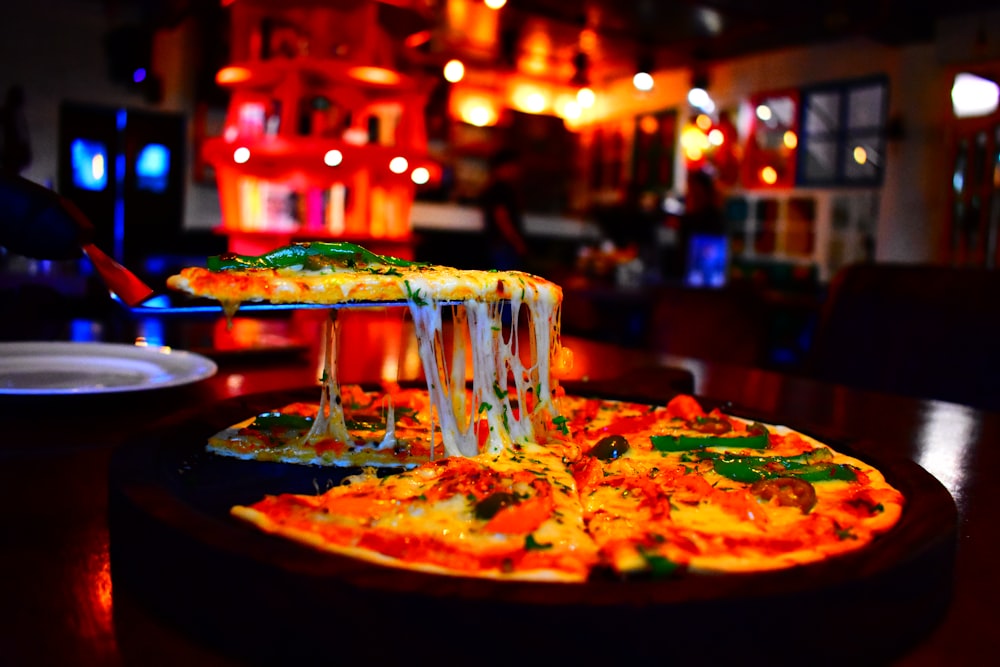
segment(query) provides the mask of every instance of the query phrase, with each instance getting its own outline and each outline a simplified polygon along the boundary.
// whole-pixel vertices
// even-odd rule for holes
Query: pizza
[[[372,467],[324,493],[313,495],[281,494],[233,510],[234,515],[272,533],[331,552],[410,569],[481,577],[583,581],[606,572],[618,576],[665,576],[689,572],[719,573],[767,571],[815,562],[865,547],[899,521],[905,500],[875,467],[789,428],[750,421],[715,410],[705,411],[693,396],[680,395],[664,406],[566,395],[557,401],[563,413],[549,424],[545,438],[517,443],[496,453],[418,461],[396,458],[397,473],[381,475]],[[409,446],[424,458],[429,448]]]
[[[316,494],[279,494],[232,507],[232,514],[261,530],[332,553],[390,566],[444,574],[516,580],[579,582],[600,576],[635,577],[766,571],[804,565],[865,548],[899,522],[906,500],[875,467],[795,430],[706,408],[693,396],[681,395],[663,405],[566,395],[557,380],[572,358],[559,339],[560,289],[545,280],[518,272],[469,272],[378,257],[354,246],[300,244],[266,258],[212,257],[205,268],[183,270],[170,286],[233,305],[245,299],[295,299],[302,303],[340,304],[358,294],[382,304],[402,297],[413,318],[427,385],[418,388],[341,386],[336,378],[336,309],[331,309],[318,402],[279,405],[210,436],[207,449],[218,455],[286,463],[350,467],[344,484]]]

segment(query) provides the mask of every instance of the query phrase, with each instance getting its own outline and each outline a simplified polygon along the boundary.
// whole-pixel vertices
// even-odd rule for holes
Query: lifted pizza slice
[[[205,267],[186,267],[166,281],[169,287],[192,295],[217,299],[231,316],[243,301],[332,306],[330,316],[323,329],[323,363],[319,407],[308,438],[349,443],[352,438],[341,404],[337,370],[337,306],[404,302],[412,316],[429,397],[447,456],[472,456],[484,451],[498,453],[511,443],[537,440],[541,426],[558,413],[554,401],[558,386],[554,371],[571,363],[570,354],[560,346],[559,328],[562,291],[556,284],[520,271],[461,270],[377,255],[353,243],[295,243],[260,256],[223,255],[209,258]],[[465,400],[467,381],[471,380],[471,400]],[[446,321],[451,327],[451,336],[445,336]],[[446,338],[452,342],[450,350],[445,349]],[[451,308],[448,318],[442,308]],[[481,432],[482,420],[489,426]]]

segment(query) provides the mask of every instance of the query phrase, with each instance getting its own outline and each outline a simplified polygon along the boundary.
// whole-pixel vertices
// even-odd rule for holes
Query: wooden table
[[[151,615],[141,601],[112,588],[107,518],[107,469],[112,450],[162,416],[238,395],[315,385],[318,370],[314,349],[307,343],[297,355],[295,345],[268,351],[219,353],[220,372],[208,380],[177,388],[129,394],[51,398],[0,397],[4,433],[0,443],[0,522],[3,526],[0,554],[0,664],[115,665],[230,665],[232,660],[197,644]],[[846,436],[858,452],[914,460],[938,478],[956,499],[960,519],[954,594],[946,616],[933,632],[900,661],[900,665],[981,664],[994,651],[994,631],[1000,621],[1000,572],[995,563],[1000,544],[993,512],[1000,504],[1000,415],[950,404],[865,393],[754,369],[705,363],[690,359],[652,356],[643,352],[568,338],[566,343],[576,351],[577,380],[585,379],[601,390],[617,387],[626,392],[668,397],[676,366],[691,370],[697,394],[784,417],[792,423]],[[345,381],[367,380],[390,371],[402,378],[419,374],[394,318],[374,318],[360,324],[340,370]],[[205,341],[182,340],[203,350]],[[313,319],[296,326],[307,333]]]

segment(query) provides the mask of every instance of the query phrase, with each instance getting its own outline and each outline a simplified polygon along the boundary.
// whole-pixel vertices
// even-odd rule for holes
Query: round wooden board
[[[876,461],[866,455],[908,499],[900,524],[866,548],[822,563],[762,574],[692,575],[670,580],[622,580],[600,577],[582,584],[511,582],[426,574],[376,565],[315,550],[262,532],[229,516],[231,505],[253,502],[272,492],[312,493],[338,483],[347,470],[237,460],[208,454],[203,448],[207,437],[237,421],[294,400],[317,400],[315,387],[299,391],[254,395],[188,410],[168,418],[115,452],[110,469],[111,558],[114,585],[125,587],[158,615],[198,640],[251,663],[352,659],[443,664],[506,664],[539,658],[587,661],[636,659],[661,663],[716,663],[721,660],[784,663],[884,662],[911,646],[937,622],[949,600],[957,521],[954,501],[937,480],[911,461]],[[834,448],[853,454],[848,446],[827,440]]]

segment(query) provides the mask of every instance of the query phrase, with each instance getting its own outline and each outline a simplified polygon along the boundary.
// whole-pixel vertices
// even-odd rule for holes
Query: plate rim
[[[0,396],[62,396],[112,394],[154,390],[191,384],[214,376],[218,371],[218,364],[204,355],[168,346],[91,341],[0,341],[0,358],[7,356],[36,356],[40,358],[57,355],[78,357],[95,356],[111,359],[140,360],[156,364],[171,375],[170,379],[160,382],[145,381],[101,387],[88,386],[72,387],[0,387]],[[173,363],[169,365],[163,363],[163,359],[170,359]]]

